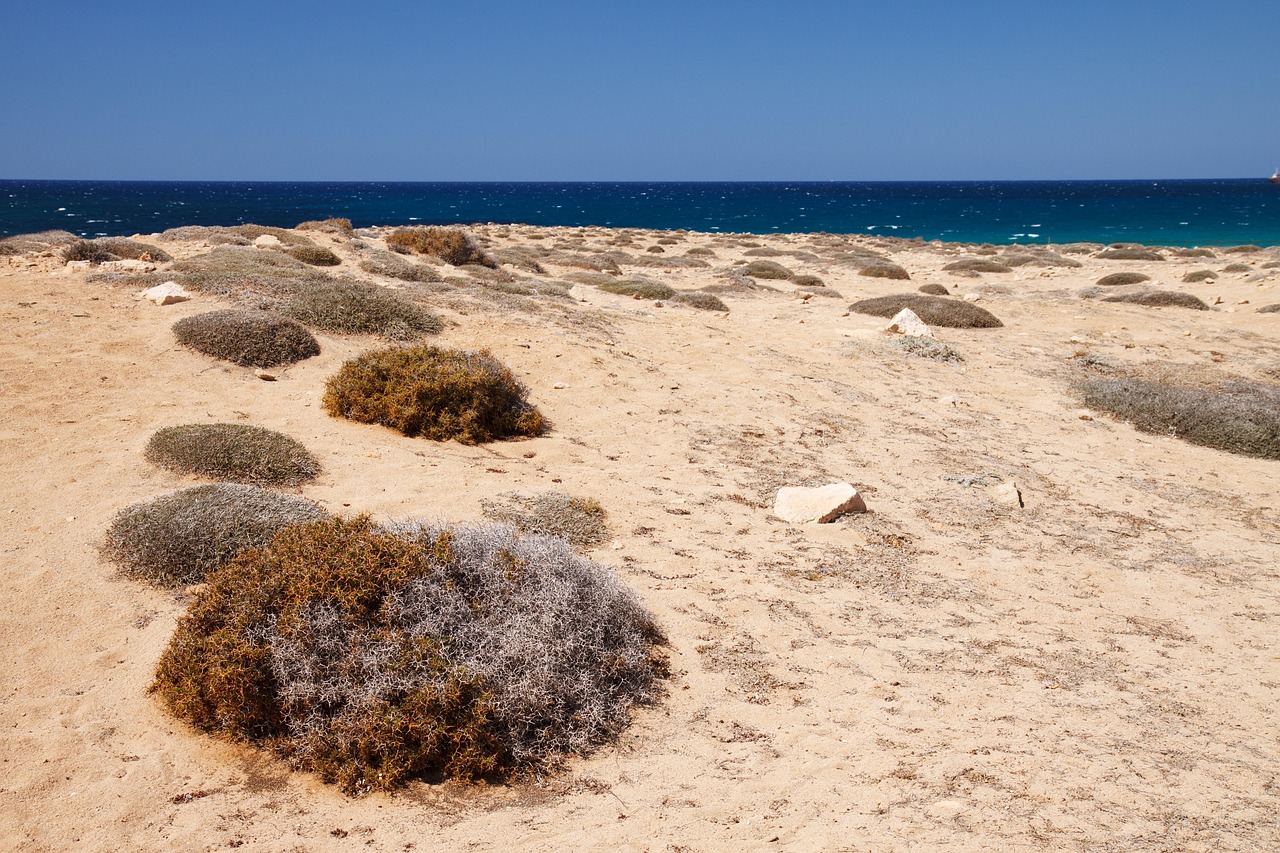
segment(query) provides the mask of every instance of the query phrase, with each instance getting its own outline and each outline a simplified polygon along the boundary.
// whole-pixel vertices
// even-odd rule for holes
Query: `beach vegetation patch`
[[[1217,258],[1216,253],[1211,249],[1199,247],[1191,248],[1176,248],[1172,249],[1172,253],[1175,257],[1184,258]]]
[[[296,486],[313,479],[320,473],[320,464],[303,445],[286,435],[268,429],[244,424],[216,423],[183,425],[164,428],[153,434],[146,447],[145,456],[151,463],[168,470],[222,481],[277,486]]]
[[[101,246],[96,245],[93,241],[81,239],[64,247],[59,252],[62,259],[67,262],[87,262],[94,265],[120,259]]]
[[[1219,250],[1224,254],[1237,254],[1257,252],[1262,251],[1262,247],[1254,244],[1243,244],[1234,246],[1224,247]]]
[[[322,405],[330,415],[360,422],[387,426],[411,437],[418,436],[438,441],[456,440],[467,445],[509,438],[541,435],[547,425],[541,413],[527,400],[527,389],[508,368],[486,351],[467,351],[421,345],[412,347],[396,347],[370,352],[345,363],[327,383]]]
[[[891,318],[905,308],[911,309],[922,321],[931,326],[958,328],[1000,328],[1004,324],[986,309],[965,301],[915,293],[905,293],[872,298],[853,303],[849,307],[849,311],[866,315]]]
[[[720,298],[713,294],[702,291],[687,291],[683,292],[677,292],[669,298],[672,303],[682,305],[701,310],[721,312],[726,312],[730,309]]]
[[[40,232],[21,234],[0,238],[0,256],[13,256],[49,252],[56,248],[78,242],[82,239],[70,232],[62,230],[48,230]]]
[[[1252,271],[1253,267],[1247,264],[1241,263],[1231,263],[1223,267],[1222,272],[1229,274],[1247,273]]]
[[[879,261],[861,267],[857,270],[858,275],[875,278],[881,278],[895,280],[909,280],[910,276],[907,270],[899,265],[886,261]]]
[[[1175,291],[1157,290],[1142,290],[1131,293],[1120,294],[1105,297],[1100,301],[1115,303],[1126,303],[1149,307],[1177,307],[1198,310],[1209,310],[1209,306],[1198,297],[1194,295]]]
[[[492,267],[496,264],[478,247],[471,235],[461,229],[435,226],[416,226],[396,230],[387,235],[386,242],[390,249],[406,254],[417,253],[434,257],[454,266],[473,264]]]
[[[306,264],[313,266],[336,266],[342,263],[341,258],[332,251],[326,248],[318,246],[294,246],[284,248],[285,253]]]
[[[1276,303],[1260,307],[1257,309],[1257,313],[1280,313],[1280,303]]]
[[[995,260],[987,258],[973,258],[960,260],[946,264],[942,269],[946,271],[963,271],[983,273],[1012,273],[1014,269],[1010,266]]]
[[[1182,282],[1191,283],[1216,280],[1219,276],[1216,272],[1206,269],[1188,271],[1182,278]]]
[[[610,293],[646,300],[663,300],[672,298],[675,294],[675,290],[668,285],[658,282],[638,280],[619,280],[612,279],[597,284],[598,288]]]
[[[792,274],[790,280],[795,287],[802,289],[825,288],[825,283],[823,279],[817,275],[807,274]]]
[[[1097,280],[1096,285],[1106,287],[1130,285],[1150,281],[1151,277],[1143,273],[1132,271],[1124,271],[1106,275]]]
[[[445,326],[440,318],[397,291],[370,284],[336,281],[312,283],[295,294],[282,309],[288,316],[310,327],[338,333],[379,335],[392,340],[415,340],[427,335],[438,334]]]
[[[1140,248],[1123,247],[1119,248],[1108,248],[1097,253],[1093,256],[1098,259],[1107,260],[1132,261],[1164,261],[1164,257],[1160,252],[1147,248]]]
[[[481,500],[485,516],[493,521],[510,525],[522,534],[550,536],[561,539],[578,548],[591,548],[604,543],[609,537],[606,514],[599,502],[592,498],[577,497],[554,491],[547,491],[530,495],[507,493],[498,495],[493,499]]]
[[[949,363],[958,363],[964,360],[957,350],[949,345],[931,338],[915,336],[900,336],[893,339],[894,347],[912,356]]]
[[[191,316],[177,321],[172,328],[179,343],[204,354],[242,366],[267,368],[294,363],[320,354],[320,344],[307,329],[297,322],[274,312],[255,310],[222,310]]]
[[[942,296],[949,296],[949,290],[943,285],[935,283],[926,283],[917,288],[918,292],[929,295]]]
[[[756,260],[746,264],[744,270],[745,274],[754,278],[781,280],[791,279],[793,272],[785,266],[774,261],[764,260]]]
[[[350,237],[354,235],[354,228],[350,219],[341,217],[329,217],[323,220],[312,220],[301,222],[296,226],[296,230],[307,230],[340,235],[341,236]]]
[[[370,250],[358,265],[361,269],[374,275],[405,281],[432,283],[442,282],[443,278],[437,268],[425,263],[412,262],[397,254],[386,250]]]

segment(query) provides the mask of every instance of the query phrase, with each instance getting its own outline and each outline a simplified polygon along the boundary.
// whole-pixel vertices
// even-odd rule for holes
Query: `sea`
[[[306,220],[345,216],[358,227],[375,225],[513,223],[547,226],[598,226],[761,234],[807,232],[878,235],[971,243],[1129,242],[1181,246],[1259,244],[1280,245],[1280,186],[1260,178],[1228,180],[863,182],[585,182],[579,183],[207,182],[0,180],[0,236],[52,229],[67,230],[86,237],[148,234],[183,225],[233,225],[245,223],[289,227]]]

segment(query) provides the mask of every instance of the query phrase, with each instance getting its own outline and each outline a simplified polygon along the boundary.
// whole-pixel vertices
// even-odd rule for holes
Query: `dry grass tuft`
[[[958,363],[964,360],[958,351],[949,345],[931,338],[912,336],[902,336],[894,339],[893,344],[896,348],[910,355],[927,359],[949,363]]]
[[[314,771],[351,794],[393,789],[418,776],[484,778],[545,769],[612,738],[628,724],[632,707],[657,700],[665,670],[660,629],[636,597],[609,572],[570,551],[563,542],[545,537],[516,538],[506,527],[443,528],[413,523],[382,530],[363,518],[317,522],[284,531],[265,549],[245,555],[211,577],[162,655],[153,688],[174,715],[206,731],[270,747],[301,769]]]
[[[1150,276],[1139,272],[1119,272],[1106,275],[1097,280],[1096,284],[1103,287],[1131,285],[1152,280]]]
[[[1176,257],[1185,258],[1216,258],[1217,256],[1212,250],[1205,248],[1176,248],[1171,251]]]
[[[1234,246],[1224,247],[1219,250],[1224,254],[1234,254],[1258,252],[1262,251],[1262,247],[1254,244],[1243,244]]]
[[[313,283],[294,295],[283,310],[287,315],[308,326],[337,333],[379,335],[394,340],[415,340],[427,335],[437,334],[444,328],[441,319],[396,291],[374,285],[352,282],[331,281]]]
[[[91,240],[75,240],[61,249],[60,254],[65,261],[87,261],[95,265],[109,261],[128,259],[161,263],[171,261],[172,257],[165,251],[155,246],[126,238],[114,237],[107,237]]]
[[[173,471],[218,480],[259,485],[296,486],[313,479],[320,473],[320,464],[300,443],[285,435],[268,429],[242,424],[219,423],[184,425],[164,428],[156,432],[149,441],[145,453],[146,458],[155,465]]]
[[[157,585],[171,587],[204,581],[205,575],[247,550],[265,546],[277,532],[293,524],[316,521],[328,515],[318,505],[302,498],[247,485],[222,483],[198,486],[165,495],[122,509],[111,522],[104,547],[105,554],[120,565],[124,573]]]
[[[1209,310],[1209,306],[1196,296],[1175,291],[1146,290],[1133,293],[1120,294],[1103,298],[1102,302],[1123,303],[1134,304],[1149,307],[1177,307],[1198,310]]]
[[[985,309],[964,301],[914,293],[905,293],[867,299],[851,304],[848,310],[861,314],[891,318],[904,308],[909,308],[930,326],[957,328],[996,328],[1004,326],[1001,321]]]
[[[1223,267],[1222,272],[1230,274],[1239,273],[1247,273],[1252,271],[1253,267],[1247,264],[1241,263],[1231,263]]]
[[[174,335],[180,343],[204,354],[243,366],[265,368],[294,363],[319,354],[321,349],[314,336],[299,323],[272,312],[253,310],[223,310],[196,315],[179,320],[173,327]]]
[[[534,534],[557,537],[579,548],[590,548],[604,543],[609,537],[605,511],[598,502],[590,498],[580,498],[553,491],[547,491],[530,496],[517,493],[498,494],[495,499],[481,501],[485,516],[491,520],[510,525],[523,534]]]
[[[323,400],[324,409],[332,416],[387,426],[409,436],[419,436],[437,441],[456,440],[466,444],[476,444],[505,438],[540,435],[547,427],[541,413],[527,401],[527,390],[504,365],[486,351],[464,351],[428,346],[390,348],[368,353],[345,363],[336,375],[328,380]]]
[[[386,236],[386,243],[390,249],[404,253],[414,252],[435,257],[454,266],[473,264],[494,267],[495,263],[478,247],[472,237],[461,229],[432,226],[417,226],[395,230]]]
[[[62,259],[67,262],[87,262],[95,265],[114,260],[118,260],[119,258],[100,246],[89,240],[79,240],[62,248],[59,253]]]
[[[1277,303],[1260,307],[1257,309],[1257,313],[1280,313],[1280,303]]]
[[[360,269],[375,275],[405,281],[435,283],[444,281],[438,269],[427,264],[410,262],[400,255],[384,250],[370,250],[364,259],[359,262]]]

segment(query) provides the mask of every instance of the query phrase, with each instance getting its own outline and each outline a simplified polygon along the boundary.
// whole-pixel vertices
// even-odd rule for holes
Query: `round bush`
[[[1013,267],[1005,263],[983,258],[963,259],[947,264],[943,267],[943,271],[966,271],[984,273],[1013,273]]]
[[[1142,261],[1164,261],[1164,256],[1158,252],[1150,249],[1121,247],[1123,248],[1109,248],[1095,254],[1094,258],[1109,260]]]
[[[929,283],[920,286],[917,290],[921,293],[929,295],[942,296],[948,296],[949,292],[946,287],[940,284],[933,283]]]
[[[781,280],[790,279],[793,275],[792,271],[777,262],[765,260],[757,260],[747,264],[744,269],[745,274],[754,278]]]
[[[104,549],[107,556],[119,564],[125,573],[161,586],[176,586],[203,581],[205,575],[248,549],[264,547],[279,530],[296,523],[317,521],[328,514],[316,504],[303,498],[246,485],[222,483],[195,487],[164,495],[123,509],[114,518],[108,532]]]
[[[1251,272],[1253,268],[1250,265],[1242,263],[1231,263],[1223,267],[1222,272],[1225,273],[1244,273]]]
[[[1214,281],[1219,275],[1211,270],[1203,269],[1186,272],[1181,281],[1188,283],[1194,283],[1204,281]]]
[[[1004,326],[1001,321],[985,309],[964,301],[914,293],[905,293],[872,298],[853,303],[849,307],[849,311],[867,315],[891,318],[904,308],[909,308],[927,324],[932,326],[956,328],[995,328]]]
[[[460,229],[434,226],[417,226],[395,230],[385,238],[389,248],[406,254],[412,252],[434,256],[454,266],[476,264],[492,267],[496,264],[477,247],[470,235]]]
[[[1175,291],[1146,290],[1133,293],[1116,295],[1104,298],[1104,302],[1135,304],[1148,307],[1178,307],[1196,310],[1209,310],[1209,306],[1199,298],[1194,295]]]
[[[702,310],[725,312],[729,310],[728,306],[718,297],[713,294],[699,291],[676,292],[670,299],[671,303],[679,304]]]
[[[526,400],[527,388],[487,351],[464,351],[424,345],[405,348],[390,348],[368,353],[348,362],[327,383],[322,405],[329,414],[361,422],[386,425],[408,436],[420,436],[434,440],[456,440],[469,445],[510,437],[540,435],[547,426],[540,412]]]
[[[328,520],[284,530],[266,549],[250,552],[211,576],[162,655],[152,688],[174,715],[206,731],[271,747],[299,768],[314,771],[353,794],[390,789],[427,774],[466,778],[494,777],[555,766],[566,754],[581,753],[615,735],[627,725],[634,705],[657,700],[665,667],[660,629],[636,597],[608,571],[575,554],[560,540],[538,536],[519,539],[507,526],[446,528],[412,524],[385,530],[364,518]]]
[[[878,262],[858,268],[858,274],[862,276],[895,280],[909,280],[910,276],[907,270],[899,265],[888,262]]]
[[[300,245],[300,246],[287,247],[284,251],[289,255],[300,261],[313,266],[336,266],[341,264],[341,259],[332,251],[324,247]]]
[[[295,321],[272,312],[255,310],[222,310],[193,316],[177,321],[173,327],[174,335],[180,343],[203,354],[244,366],[266,368],[295,363],[319,354],[321,349],[314,336],[304,327]]]
[[[535,534],[560,538],[579,548],[590,548],[605,542],[609,537],[605,511],[595,499],[580,498],[553,491],[548,491],[531,496],[515,493],[499,495],[493,500],[483,500],[482,504],[486,517],[498,522],[510,525],[523,534]]]
[[[311,283],[302,288],[289,302],[284,310],[289,316],[311,327],[345,334],[373,334],[396,340],[411,340],[440,332],[444,327],[440,318],[396,292],[376,285],[333,281]]]
[[[1280,313],[1280,303],[1276,303],[1260,307],[1257,309],[1257,313]]]
[[[650,300],[658,300],[671,299],[675,294],[675,290],[669,286],[660,282],[607,280],[597,285],[599,289],[615,294]]]
[[[1100,286],[1119,286],[1135,284],[1151,280],[1149,275],[1137,272],[1117,272],[1102,277],[1095,283]]]
[[[144,456],[151,462],[166,469],[226,481],[264,485],[295,486],[315,478],[320,472],[320,464],[301,444],[286,435],[264,428],[241,424],[220,423],[175,426],[157,430],[148,443]]]

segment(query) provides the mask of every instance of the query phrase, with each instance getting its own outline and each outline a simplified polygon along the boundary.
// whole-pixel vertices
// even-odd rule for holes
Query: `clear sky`
[[[1249,177],[1280,167],[1280,0],[1220,0],[1216,2],[1001,2],[997,0],[850,2],[698,2],[344,2],[22,2],[4,3],[0,44],[0,178],[271,180],[886,180]]]

